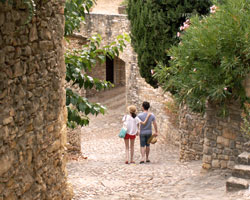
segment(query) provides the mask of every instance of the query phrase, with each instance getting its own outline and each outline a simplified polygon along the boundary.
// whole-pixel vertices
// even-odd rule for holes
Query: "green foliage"
[[[106,81],[102,81],[98,79],[90,77],[86,73],[87,71],[91,71],[94,66],[99,62],[105,62],[106,55],[113,59],[115,56],[119,56],[119,52],[122,51],[125,46],[125,40],[129,41],[128,35],[124,34],[124,36],[121,35],[117,37],[117,41],[115,41],[110,44],[100,48],[101,39],[102,39],[100,35],[93,36],[90,40],[89,44],[84,46],[79,50],[68,51],[65,57],[66,69],[66,81],[78,86],[77,88],[91,89],[94,88],[98,91],[109,88],[113,86],[110,82]],[[104,114],[106,108],[98,104],[92,104],[85,98],[68,88],[67,87],[66,96],[66,104],[68,111],[68,127],[75,128],[77,124],[83,126],[89,124],[89,119],[87,115],[91,114],[96,115],[100,113]]]
[[[114,86],[110,82],[104,81],[91,77],[86,74],[87,71],[91,71],[94,66],[99,62],[104,63],[107,55],[111,58],[119,55],[119,51],[122,51],[125,46],[125,40],[129,41],[128,35],[124,34],[124,36],[118,36],[116,41],[113,42],[109,45],[100,48],[101,39],[101,35],[96,35],[89,39],[90,41],[88,45],[84,45],[81,50],[75,50],[67,52],[65,56],[66,70],[66,81],[72,83],[72,85],[77,85],[79,89],[83,88],[86,90],[94,88],[98,91]],[[89,102],[86,98],[81,97],[78,93],[67,88],[66,93],[66,104],[68,112],[68,120],[67,125],[72,128],[74,128],[78,125],[83,126],[87,125],[89,122],[88,114],[98,115],[100,113],[104,114],[106,108],[99,104],[93,104]],[[89,12],[89,10],[95,2],[95,0],[67,0],[64,12],[65,16],[65,36],[70,35],[76,30],[79,30],[80,26],[83,22],[85,18],[85,11]]]
[[[145,78],[146,82],[150,84],[155,87],[157,87],[157,81],[152,76],[151,70],[155,68],[158,63],[161,62],[164,64],[168,64],[169,59],[166,55],[166,51],[174,44],[178,44],[179,40],[176,35],[181,24],[193,13],[197,13],[201,15],[207,14],[209,11],[209,7],[211,4],[209,0],[163,0],[159,1],[151,0],[128,0],[128,17],[131,23],[131,34],[132,44],[136,53],[138,54],[138,64],[140,71],[141,76]]]
[[[222,113],[221,114],[225,115],[227,110],[227,104],[233,99],[243,102],[247,99],[242,83],[247,73],[249,73],[250,65],[250,4],[249,0],[228,0],[223,4],[215,4],[219,7],[209,15],[211,16],[201,18],[197,16],[190,18],[191,26],[181,33],[181,41],[178,46],[173,46],[168,52],[168,56],[172,58],[170,62],[170,66],[160,65],[156,71],[156,77],[163,88],[175,95],[179,102],[188,104],[190,108],[196,111],[203,112],[207,101],[220,105]]]
[[[67,123],[68,127],[73,128],[74,128],[78,125],[83,126],[85,126],[89,124],[89,119],[87,115],[91,114],[90,113],[94,115],[98,115],[100,113],[104,114],[106,108],[98,103],[90,103],[87,98],[84,98],[80,96],[75,92],[74,93],[71,89],[67,88],[66,91],[66,104],[68,112],[68,119]]]
[[[66,0],[65,8],[64,12],[65,16],[65,36],[70,35],[76,30],[79,30],[81,22],[84,21],[85,17],[85,11],[89,12],[89,9],[94,5],[95,1],[96,0]]]

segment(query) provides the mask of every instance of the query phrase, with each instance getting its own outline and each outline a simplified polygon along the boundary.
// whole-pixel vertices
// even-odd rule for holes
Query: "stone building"
[[[36,1],[36,11],[31,21],[26,24],[29,14],[27,6],[20,0],[16,0],[13,5],[10,1],[0,1],[0,117],[0,199],[42,199],[46,200],[53,199],[63,200],[70,199],[66,178],[67,174],[65,166],[66,162],[65,155],[66,133],[66,115],[64,82],[65,76],[64,51],[62,42],[64,33],[64,1]]]

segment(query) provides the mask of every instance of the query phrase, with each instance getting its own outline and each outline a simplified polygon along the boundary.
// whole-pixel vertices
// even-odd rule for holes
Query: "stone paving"
[[[137,137],[135,144],[135,158],[136,164],[125,165],[125,150],[124,141],[118,137],[118,133],[121,126],[121,120],[125,109],[124,105],[109,110],[105,116],[91,117],[90,126],[82,128],[82,149],[83,155],[89,158],[85,160],[76,161],[70,160],[67,166],[68,170],[68,178],[72,185],[75,193],[74,200],[90,199],[101,200],[114,200],[118,199],[131,200],[178,200],[182,199],[189,200],[245,200],[250,199],[250,195],[249,191],[244,191],[229,193],[225,192],[225,184],[226,180],[231,174],[226,171],[213,171],[207,172],[202,170],[200,161],[196,161],[187,163],[182,163],[178,161],[179,151],[177,147],[172,146],[162,139],[154,145],[151,145],[150,164],[139,164],[140,159],[139,150],[139,141]]]
[[[201,161],[197,161],[186,163],[179,162],[179,151],[177,147],[172,146],[162,139],[154,145],[151,145],[150,164],[139,164],[140,159],[139,150],[139,142],[137,137],[135,144],[135,158],[136,164],[125,165],[125,148],[124,141],[118,137],[118,133],[121,127],[121,120],[125,110],[125,102],[121,102],[119,106],[111,106],[107,114],[103,116],[91,117],[90,126],[82,128],[82,148],[83,156],[87,156],[89,159],[81,159],[78,161],[70,160],[67,165],[68,173],[68,179],[71,183],[75,192],[74,200],[83,200],[87,199],[102,200],[200,200],[250,200],[250,191],[242,191],[231,193],[226,192],[225,184],[226,180],[231,174],[226,171],[213,171],[207,172],[202,170],[201,165]],[[117,8],[122,0],[98,0],[93,12],[104,13],[117,14]],[[117,104],[117,99],[112,102]]]

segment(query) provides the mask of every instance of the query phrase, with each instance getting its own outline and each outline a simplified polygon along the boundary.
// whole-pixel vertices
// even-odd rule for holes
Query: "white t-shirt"
[[[130,135],[136,135],[136,134],[138,130],[138,125],[141,121],[137,116],[134,118],[130,115],[125,115],[122,120],[124,123],[126,119],[127,127],[127,133]]]

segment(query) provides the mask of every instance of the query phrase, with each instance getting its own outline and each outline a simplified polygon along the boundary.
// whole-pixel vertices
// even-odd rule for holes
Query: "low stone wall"
[[[214,168],[220,168],[224,169],[227,168],[232,169],[235,163],[236,159],[239,154],[245,150],[244,145],[248,140],[241,132],[240,128],[242,120],[241,119],[241,113],[242,111],[239,103],[233,102],[230,106],[229,114],[227,118],[222,118],[215,115],[218,113],[218,107],[210,104],[208,104],[206,116],[205,139],[204,138],[203,161],[203,168],[207,169]]]
[[[204,134],[205,124],[205,118],[199,114],[195,113],[192,113],[187,107],[187,106],[182,107],[179,112],[180,122],[179,127],[181,136],[180,143],[180,160],[185,161],[198,160],[202,159],[203,155]]]
[[[27,7],[21,0],[16,0],[14,5],[8,2],[4,3],[0,2],[0,111],[0,199],[36,199],[43,200],[56,199],[64,200],[72,198],[68,195],[66,179],[67,174],[65,166],[66,162],[65,156],[66,134],[66,115],[64,82],[65,74],[64,54],[62,42],[64,31],[64,1],[35,1],[37,5],[35,15],[30,23],[26,25],[24,24],[29,14]]]

